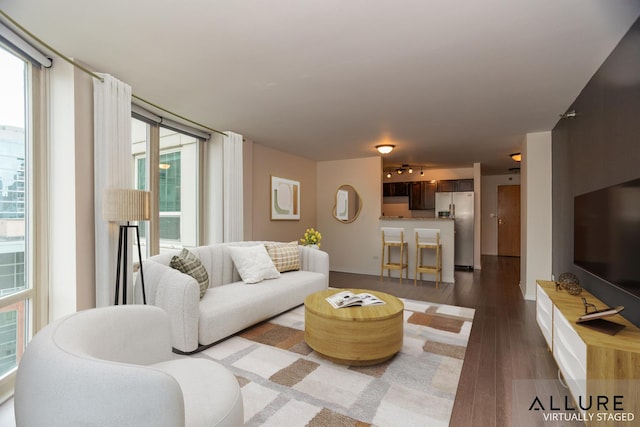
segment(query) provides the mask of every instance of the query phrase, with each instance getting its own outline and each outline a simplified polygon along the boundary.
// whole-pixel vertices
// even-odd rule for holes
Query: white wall
[[[481,221],[481,239],[482,243],[481,252],[484,255],[497,255],[498,228],[497,219],[497,213],[498,203],[497,198],[498,186],[505,185],[519,185],[521,181],[519,174],[510,174],[508,175],[490,175],[482,177],[482,204],[480,217]]]
[[[551,131],[527,134],[522,153],[523,157],[521,169],[521,249],[521,279],[520,286],[525,299],[536,300],[536,279],[550,280],[552,272],[552,169]]]
[[[364,274],[378,275],[380,267],[380,251],[379,220],[382,202],[382,159],[379,157],[317,162],[317,226],[323,236],[321,249],[329,253],[331,270]],[[362,209],[360,215],[353,223],[345,224],[335,219],[332,215],[336,191],[342,185],[352,185],[359,194],[362,201]]]

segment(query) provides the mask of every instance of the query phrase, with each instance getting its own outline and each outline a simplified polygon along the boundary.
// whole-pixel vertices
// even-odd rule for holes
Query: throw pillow
[[[266,243],[265,246],[269,255],[278,271],[282,273],[289,271],[300,270],[300,261],[298,245],[297,241],[286,243]]]
[[[194,278],[198,282],[200,289],[200,298],[204,297],[209,285],[209,280],[207,271],[199,259],[185,248],[181,252],[178,256],[173,256],[170,262],[170,266],[175,269]]]
[[[253,246],[228,246],[226,247],[244,283],[249,284],[260,282],[265,279],[271,279],[280,277],[280,274],[268,254],[264,245],[257,245]]]

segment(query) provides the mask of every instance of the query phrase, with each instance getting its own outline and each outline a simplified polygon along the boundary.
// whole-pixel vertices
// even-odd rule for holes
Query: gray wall
[[[574,196],[634,179],[640,178],[640,19],[632,27],[596,73],[569,109],[574,109],[578,115],[574,118],[561,119],[552,131],[553,181],[553,273],[556,277],[561,273],[569,271],[577,274],[584,288],[588,290],[609,305],[625,305],[623,315],[640,327],[640,300],[575,267],[573,263],[573,200]]]

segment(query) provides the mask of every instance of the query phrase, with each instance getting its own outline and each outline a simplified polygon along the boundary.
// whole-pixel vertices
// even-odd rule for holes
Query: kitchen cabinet
[[[395,182],[391,183],[383,183],[383,197],[394,197],[409,196],[409,183],[405,182]]]
[[[428,210],[435,209],[435,194],[437,189],[437,185],[435,182],[423,181],[418,182],[414,182],[410,184],[409,199],[409,210]]]
[[[459,180],[444,180],[438,181],[437,188],[437,192],[461,192],[474,191],[474,179],[461,179]]]
[[[457,181],[455,180],[442,180],[437,182],[437,191],[440,192],[452,192],[457,191]]]
[[[457,190],[455,191],[461,192],[474,191],[474,180],[472,179],[463,179],[457,181]]]
[[[383,197],[404,197],[409,196],[409,209],[415,210],[424,209],[435,209],[435,192],[461,192],[474,191],[474,179],[461,179],[459,180],[425,181],[405,182],[393,182],[383,183]]]

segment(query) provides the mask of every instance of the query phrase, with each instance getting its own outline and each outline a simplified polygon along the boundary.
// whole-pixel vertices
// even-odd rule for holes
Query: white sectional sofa
[[[192,277],[170,267],[171,258],[179,252],[159,254],[143,262],[143,267],[147,304],[158,306],[167,312],[171,320],[172,346],[178,351],[188,353],[197,351],[261,321],[265,320],[303,303],[308,294],[328,288],[329,258],[326,252],[299,245],[300,270],[281,273],[279,278],[266,280],[253,284],[244,284],[229,253],[228,246],[257,246],[268,242],[246,242],[224,243],[190,249],[191,253],[197,256],[207,271],[209,278],[209,287],[201,300],[198,282]],[[139,274],[136,283],[136,302],[142,301]]]

